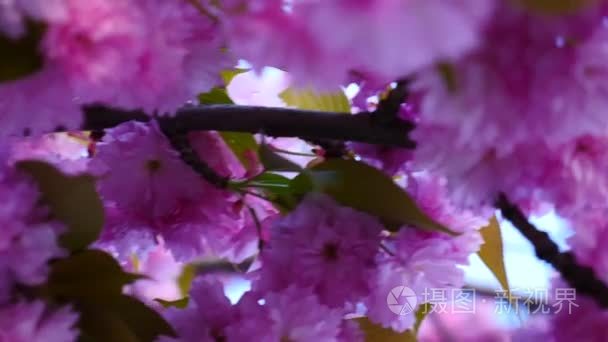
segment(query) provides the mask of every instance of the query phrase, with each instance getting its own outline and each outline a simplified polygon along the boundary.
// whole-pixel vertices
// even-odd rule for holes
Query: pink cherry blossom
[[[532,322],[538,325],[543,334],[541,338],[553,342],[563,342],[575,340],[595,342],[605,341],[608,337],[608,330],[606,324],[608,317],[608,311],[599,307],[594,300],[578,293],[573,300],[562,300],[557,297],[558,291],[572,290],[560,277],[553,280],[550,290],[550,304],[552,308],[552,315],[545,317],[545,322]]]
[[[574,233],[568,240],[568,244],[570,245],[578,263],[591,267],[594,271],[597,277],[608,284],[608,253],[605,249],[605,242],[608,238],[607,211],[603,207],[600,209],[589,209],[579,213],[570,217],[571,223]]]
[[[590,208],[598,208],[608,197],[608,184],[604,175],[605,170],[608,164],[607,154],[608,148],[608,141],[605,136],[594,136],[584,135],[568,143],[561,145],[555,153],[556,155],[551,162],[546,164],[545,182],[541,183],[546,193],[545,200],[553,204],[562,215],[568,216],[575,215],[580,217],[581,211]],[[591,218],[594,214],[588,213]]]
[[[449,1],[419,0],[402,1],[394,0],[338,0],[336,1],[295,1],[294,12],[301,10],[305,18],[306,24],[324,51],[334,50],[351,56],[354,61],[353,69],[372,73],[383,77],[388,80],[393,80],[429,66],[438,61],[456,59],[478,45],[480,29],[493,10],[493,1],[481,1],[453,0]]]
[[[385,171],[389,174],[393,175],[406,168],[406,164],[412,157],[413,152],[408,149],[403,149],[385,146],[372,145],[361,143],[352,143],[348,146],[363,159],[362,160],[371,165]]]
[[[489,298],[484,298],[476,297],[476,301],[475,312],[467,313],[458,313],[447,310],[442,312],[438,309],[428,315],[422,323],[419,330],[418,336],[418,340],[422,342],[440,342],[449,339],[457,341],[484,342],[531,342],[535,340],[531,339],[510,339],[508,329],[501,325],[500,320],[496,316],[495,301]]]
[[[522,325],[522,326],[512,330],[510,333],[512,341],[516,342],[539,341],[555,342],[554,336],[552,336],[551,329],[551,322],[552,316],[540,315],[529,317]]]
[[[100,176],[99,189],[104,200],[108,219],[101,239],[105,248],[115,249],[120,255],[127,256],[134,252],[144,252],[154,246],[160,238],[178,260],[187,260],[203,255],[229,258],[236,261],[249,257],[257,247],[258,235],[255,221],[251,215],[250,208],[256,212],[259,221],[263,222],[275,215],[276,211],[270,204],[252,196],[243,197],[234,192],[218,188],[207,182],[183,162],[156,125],[131,122],[119,126],[109,131],[97,148],[97,152],[90,164],[90,169]],[[189,137],[195,152],[220,175],[232,178],[243,178],[248,172],[217,133],[194,133]]]
[[[57,309],[51,309],[44,303],[40,301],[33,302],[20,302],[6,306],[0,307],[0,340],[14,342],[71,342],[77,340],[78,334],[75,328],[79,316],[68,307],[64,307]]]
[[[65,0],[5,0],[0,3],[0,32],[12,38],[17,38],[22,36],[25,32],[25,19],[45,20],[59,20],[65,18],[66,14]]]
[[[569,313],[568,304],[564,303],[562,309],[552,318],[551,331],[550,336],[552,336],[555,342],[563,342],[576,340],[594,342],[606,341],[608,338],[608,331],[606,323],[608,319],[608,312],[599,308],[596,303],[589,299],[578,296],[576,302],[577,306],[573,306]]]
[[[133,272],[145,275],[146,278],[137,281],[130,286],[129,292],[133,295],[147,302],[152,305],[157,304],[154,299],[162,299],[168,301],[178,300],[184,297],[178,283],[178,278],[182,273],[184,265],[176,261],[171,253],[162,245],[157,245],[151,251],[141,258],[136,257],[132,258],[128,268]]]
[[[253,105],[271,107],[282,107],[286,105],[283,100],[278,96],[289,87],[290,81],[288,74],[281,70],[274,68],[265,68],[259,74],[255,71],[249,71],[236,75],[227,87],[227,92],[230,97],[236,104],[245,105]]]
[[[340,310],[330,308],[322,304],[312,290],[291,286],[281,291],[266,293],[263,298],[264,303],[260,304],[253,294],[246,294],[241,300],[238,305],[240,321],[235,322],[227,328],[227,336],[229,341],[236,341],[253,340],[263,342],[268,342],[286,340],[297,342],[338,341],[341,331],[343,315]]]
[[[379,0],[293,1],[286,10],[281,1],[253,1],[244,12],[237,5],[232,14],[237,13],[225,21],[233,49],[240,55],[258,67],[269,65],[283,68],[293,76],[295,83],[303,85],[311,84],[326,88],[339,84],[345,84],[351,70],[374,74],[389,81],[404,76],[441,60],[459,57],[478,44],[480,30],[493,8],[493,1],[413,1]]]
[[[165,316],[177,331],[178,339],[168,338],[161,338],[161,341],[166,342],[172,341],[179,342],[214,342],[218,340],[226,338],[227,328],[230,324],[236,321],[237,317],[236,313],[229,300],[224,294],[223,286],[219,282],[208,279],[198,279],[193,285],[189,298],[188,307],[182,310],[174,308],[168,309]]]
[[[172,113],[187,102],[195,99],[197,94],[208,90],[220,82],[219,71],[233,65],[233,58],[221,50],[225,40],[214,22],[200,14],[193,5],[183,1],[171,2],[147,0],[109,1],[97,0],[84,3],[76,0],[8,0],[0,4],[0,29],[15,37],[23,34],[23,17],[44,21],[46,27],[40,48],[44,61],[42,69],[24,78],[0,84],[0,109],[2,113],[2,136],[29,133],[49,132],[59,127],[78,129],[81,122],[81,104],[102,103],[127,109],[144,109],[148,114]]]
[[[104,102],[128,109],[143,109],[148,112],[171,112],[196,96],[200,92],[206,91],[219,82],[219,72],[221,68],[230,66],[230,58],[220,51],[222,40],[213,23],[198,12],[194,6],[186,2],[169,2],[140,0],[118,1],[96,1],[84,3],[73,0],[67,0],[68,17],[50,25],[44,41],[44,52],[53,67],[62,70],[72,85],[76,96],[83,102]]]
[[[258,161],[254,158],[247,161],[255,165],[247,170],[241,162],[228,146],[221,136],[216,132],[193,132],[188,136],[193,149],[201,158],[221,176],[228,177],[235,179],[240,179],[251,175],[251,173],[259,173]]]
[[[86,172],[87,168],[88,145],[90,142],[88,138],[83,135],[81,136],[72,135],[65,133],[57,133],[33,137],[17,139],[10,144],[11,148],[10,162],[16,162],[24,160],[38,160],[47,162],[60,169],[63,173],[70,174],[81,174]]]
[[[28,56],[2,50],[0,61],[0,342],[68,342],[97,336],[79,335],[78,318],[85,299],[55,294],[56,265],[83,252],[63,250],[61,235],[68,227],[55,219],[58,209],[47,205],[36,182],[18,168],[20,160],[45,160],[67,174],[91,173],[104,209],[104,227],[91,247],[111,253],[125,270],[143,275],[122,289],[163,315],[178,332],[176,338],[160,337],[159,342],[285,342],[362,341],[369,338],[352,317],[363,316],[374,324],[401,333],[416,326],[418,310],[440,289],[448,307],[453,310],[456,291],[466,285],[463,267],[482,244],[480,229],[495,212],[495,200],[502,192],[526,214],[536,214],[549,206],[571,223],[573,233],[568,242],[579,265],[590,267],[598,279],[608,284],[608,113],[608,0],[570,1],[573,10],[557,14],[547,1],[471,0],[0,0],[0,46],[7,47],[10,40],[28,39]],[[456,234],[430,230],[413,223],[387,227],[380,217],[343,205],[344,200],[316,190],[304,194],[290,185],[267,189],[251,180],[271,168],[254,149],[235,152],[236,139],[224,140],[233,132],[194,131],[183,137],[191,145],[178,151],[163,132],[157,118],[174,115],[181,106],[195,106],[199,94],[223,85],[237,112],[240,106],[287,107],[280,94],[289,87],[319,92],[345,90],[354,114],[377,110],[384,95],[396,84],[407,83],[407,94],[396,117],[413,123],[416,148],[406,149],[337,140],[349,150],[341,158],[362,161],[380,170],[406,192],[424,214]],[[415,337],[421,341],[608,341],[608,311],[580,292],[572,304],[552,298],[550,315],[533,317],[516,329],[504,329],[486,313],[491,305],[477,298],[477,316],[431,314]],[[328,156],[316,150],[315,131],[262,119],[260,126],[234,128],[308,169]],[[199,275],[191,285],[186,308],[166,308],[154,299],[175,300],[186,296],[177,281],[186,264],[210,260],[249,265],[217,278]],[[127,122],[108,128],[120,115],[96,118],[92,134],[81,131],[88,105],[123,111],[148,114],[151,122]],[[406,286],[418,300],[407,313],[395,313],[388,299]],[[31,61],[36,51],[41,59],[37,69],[11,80],[14,62]],[[228,279],[251,289],[238,299],[219,282]],[[197,157],[225,181],[215,182],[190,164]],[[349,118],[380,131],[392,122],[371,115],[369,121]],[[227,83],[220,77],[238,64],[253,67]],[[30,38],[32,22],[42,27],[40,40]],[[332,134],[320,121],[318,134],[333,142]],[[201,116],[208,115],[209,103],[197,104]],[[345,125],[344,129],[362,137],[366,131]],[[558,279],[550,292],[567,287]],[[379,202],[395,200],[379,192]],[[282,127],[295,137],[280,137]],[[80,209],[79,203],[66,203],[70,209]]]
[[[128,258],[131,254],[144,255],[161,242],[170,250],[178,261],[187,261],[201,257],[227,258],[238,263],[256,252],[259,237],[255,220],[251,216],[248,206],[254,210],[263,226],[267,225],[276,214],[276,210],[260,200],[247,197],[244,202],[236,195],[228,195],[225,191],[209,188],[200,201],[177,207],[175,212],[161,217],[151,218],[145,215],[123,210],[111,204],[106,204],[106,224],[98,245],[103,248],[116,252],[122,258]]]
[[[598,60],[605,54],[606,32],[602,18],[606,11],[605,6],[599,4],[574,15],[553,17],[533,14],[505,3],[485,32],[483,44],[468,56],[450,65],[454,85],[448,86],[440,71],[430,70],[420,73],[413,87],[423,94],[414,140],[419,141],[414,158],[418,167],[446,176],[457,200],[468,207],[493,203],[498,192],[505,192],[517,201],[533,202],[536,197],[551,201],[562,202],[573,196],[574,188],[569,193],[553,193],[547,186],[560,186],[559,182],[546,182],[547,176],[566,178],[558,172],[575,166],[561,163],[563,151],[571,148],[573,142],[585,136],[604,136],[608,124],[604,110],[608,83],[603,65]],[[549,194],[537,194],[547,190]]]
[[[128,122],[108,131],[102,142],[97,147],[96,154],[91,163],[91,170],[100,176],[99,189],[105,200],[116,202],[120,207],[148,213],[153,217],[161,216],[175,211],[180,201],[192,201],[203,193],[203,181],[194,171],[179,158],[178,152],[172,148],[157,126],[134,122]]]
[[[426,298],[424,294],[435,288],[461,288],[464,284],[464,272],[458,265],[468,265],[468,257],[479,249],[482,240],[476,229],[482,226],[484,221],[469,212],[463,212],[455,208],[445,197],[445,183],[441,180],[424,175],[420,175],[409,180],[408,188],[420,207],[431,217],[461,235],[453,237],[444,233],[420,231],[405,227],[393,238],[385,242],[386,247],[392,252],[379,254],[379,271],[373,280],[374,284],[369,296],[365,301],[368,317],[375,322],[398,331],[404,331],[412,327],[415,321],[414,311],[407,315],[396,315],[386,304],[387,295],[396,287],[403,286],[410,288],[418,296],[417,305],[422,304]]]
[[[49,260],[64,254],[57,244],[57,236],[64,228],[61,224],[48,220],[45,209],[38,206],[39,193],[33,182],[24,176],[4,166],[0,172],[0,197],[2,205],[0,207],[0,243],[0,303],[4,302],[9,294],[13,285],[17,283],[29,285],[36,285],[42,283],[46,278]]]
[[[369,279],[375,274],[375,256],[378,250],[382,225],[373,217],[346,207],[340,206],[327,196],[319,194],[311,194],[305,198],[296,209],[287,216],[277,221],[272,227],[270,240],[261,255],[262,267],[253,288],[259,291],[279,290],[294,284],[303,287],[311,287],[319,297],[322,303],[334,307],[341,307],[350,301],[356,301],[366,295],[370,289]]]
[[[58,69],[46,69],[37,73],[16,81],[0,83],[0,110],[3,114],[0,118],[0,135],[3,139],[9,136],[21,136],[29,134],[36,134],[50,132],[59,127],[70,129],[78,128],[82,120],[80,106],[80,102],[71,95],[72,89]]]
[[[474,145],[483,150],[494,149],[500,154],[510,151],[516,144],[531,141],[544,141],[553,146],[570,140],[582,134],[603,134],[606,127],[603,111],[602,95],[608,87],[608,79],[601,76],[606,73],[596,58],[606,52],[603,47],[608,37],[602,24],[603,6],[590,13],[585,12],[575,17],[551,17],[535,16],[509,5],[503,5],[486,31],[483,44],[469,56],[454,64],[455,89],[448,88],[439,72],[431,71],[421,74],[416,88],[426,91],[421,103],[421,127],[457,129],[454,145]]]

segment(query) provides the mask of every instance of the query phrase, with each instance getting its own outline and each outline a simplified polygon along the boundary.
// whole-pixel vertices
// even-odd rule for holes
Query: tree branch
[[[182,132],[209,130],[262,133],[269,136],[286,137],[298,137],[310,140],[327,139],[331,140],[352,141],[406,148],[415,148],[416,144],[407,136],[414,127],[412,123],[399,120],[399,122],[383,123],[372,113],[367,112],[354,115],[346,115],[342,113],[321,112],[295,109],[229,105],[211,105],[209,106],[193,106],[180,109],[173,117],[159,117],[159,121],[170,122],[172,126]],[[85,120],[82,130],[98,130],[110,128],[124,122],[133,120],[147,122],[153,118],[140,111],[126,111],[98,106],[85,107]]]
[[[407,99],[409,92],[409,80],[408,79],[398,80],[395,87],[391,89],[379,103],[375,111],[369,114],[375,125],[386,127],[408,125],[412,125],[402,120],[399,116],[401,106]],[[315,144],[320,146],[324,151],[326,157],[336,158],[340,158],[348,154],[348,150],[345,142],[340,140],[320,139],[309,140]]]
[[[228,187],[229,179],[218,174],[207,163],[203,161],[193,149],[188,138],[187,133],[172,125],[172,122],[160,122],[160,128],[168,139],[172,146],[179,154],[181,159],[203,178],[205,180],[216,187],[224,189]]]
[[[401,105],[406,101],[409,94],[409,89],[410,81],[407,79],[397,80],[396,86],[388,92],[388,94],[382,99],[380,101],[374,115],[375,115],[380,119],[390,124],[397,120],[401,120],[399,116]]]
[[[595,275],[593,271],[590,267],[579,265],[576,260],[573,254],[569,252],[564,253],[560,252],[558,246],[552,241],[547,233],[540,231],[526,219],[527,218],[519,208],[510,202],[504,194],[500,194],[496,202],[496,207],[501,211],[502,215],[512,223],[533,245],[538,258],[551,264],[559,272],[569,285],[573,287],[580,293],[588,296],[592,298],[603,308],[608,308],[608,287],[600,280]]]

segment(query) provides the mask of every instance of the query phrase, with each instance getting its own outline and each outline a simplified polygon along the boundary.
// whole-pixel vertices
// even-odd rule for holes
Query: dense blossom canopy
[[[296,342],[397,340],[444,341],[607,341],[608,313],[608,203],[608,0],[0,0],[0,342],[128,341],[197,342],[230,341]],[[499,220],[510,220],[536,249],[536,254],[557,269],[550,289],[557,294],[533,304],[554,309],[522,318],[517,327],[500,327],[482,304],[475,320],[439,311],[446,302],[455,303],[461,290],[470,287],[464,268],[477,253],[509,295]],[[573,228],[566,253],[527,221],[527,216],[544,214],[552,209]],[[564,289],[577,291],[574,310],[563,310]],[[445,290],[444,303],[428,296]],[[507,305],[530,305],[509,297]]]

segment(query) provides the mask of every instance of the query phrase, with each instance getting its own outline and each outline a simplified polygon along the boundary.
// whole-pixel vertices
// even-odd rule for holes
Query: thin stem
[[[249,195],[265,200],[272,203],[272,200],[269,198],[251,191],[250,191],[243,189],[238,189],[239,192],[243,194]]]
[[[264,249],[265,243],[262,236],[262,226],[256,213],[254,209],[248,205],[246,205],[253,219],[256,226],[256,230],[258,237],[258,250],[261,251]]]
[[[172,125],[168,122],[162,122],[160,125],[161,129],[170,142],[173,147],[179,154],[181,159],[204,179],[211,184],[219,188],[224,189],[228,188],[229,183],[229,179],[218,174],[207,163],[203,161],[193,149],[188,138],[187,133]]]
[[[220,273],[246,273],[251,266],[255,260],[256,255],[246,259],[240,263],[236,264],[226,260],[217,260],[209,262],[202,262],[195,265],[197,275],[213,274]]]
[[[380,246],[381,249],[389,255],[391,256],[395,256],[395,253],[388,248],[385,244],[381,243]]]
[[[217,23],[219,20],[216,16],[209,12],[199,1],[195,0],[185,0],[189,3],[201,14],[206,17],[213,21],[211,22]]]
[[[402,103],[406,100],[409,94],[409,86],[410,82],[407,78],[402,80],[398,80],[396,86],[390,90],[386,96],[382,99],[380,101],[375,112],[375,114],[379,119],[389,123],[399,120],[399,114]]]
[[[556,270],[560,272],[564,280],[578,292],[593,298],[602,308],[608,308],[608,287],[601,280],[597,278],[592,268],[578,264],[574,255],[569,252],[560,252],[558,246],[552,241],[547,233],[538,230],[534,225],[530,223],[525,215],[515,204],[511,203],[504,194],[500,194],[496,202],[496,207],[501,211],[502,215],[512,223],[534,246],[537,257],[551,264]]]
[[[317,155],[311,153],[307,153],[295,152],[277,148],[271,145],[267,145],[275,152],[297,156],[312,157],[317,157]]]

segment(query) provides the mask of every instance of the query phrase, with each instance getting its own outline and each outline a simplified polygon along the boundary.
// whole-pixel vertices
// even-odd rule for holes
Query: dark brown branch
[[[399,80],[394,88],[390,90],[386,96],[380,101],[376,110],[370,114],[376,125],[387,127],[395,125],[397,126],[401,126],[405,123],[399,116],[401,106],[407,99],[409,92],[409,80],[405,79],[403,80]],[[325,156],[331,158],[341,158],[349,154],[345,141],[324,139],[315,139],[310,141],[323,148]]]
[[[379,120],[389,123],[389,124],[399,119],[399,114],[401,106],[406,100],[409,94],[409,79],[398,80],[395,88],[391,89],[385,97],[381,99],[375,112],[375,114]]]
[[[416,143],[409,139],[408,134],[414,127],[412,123],[401,121],[388,124],[383,123],[375,117],[373,113],[363,113],[355,115],[346,115],[342,113],[323,112],[283,108],[276,108],[230,105],[214,105],[210,106],[193,106],[180,109],[172,118],[162,118],[166,122],[171,122],[172,126],[183,132],[209,130],[261,133],[271,136],[284,137],[298,137],[310,140],[324,139],[346,141],[352,141],[406,148],[414,148]],[[110,128],[124,122],[132,120],[148,122],[151,118],[142,112],[132,112],[97,106],[85,107],[85,121],[82,129],[87,130],[98,130]]]
[[[229,179],[218,174],[205,162],[203,161],[193,149],[191,145],[186,132],[172,125],[172,122],[160,122],[161,129],[168,139],[173,147],[179,154],[181,159],[204,179],[213,185],[219,188],[226,188],[228,185]]]
[[[495,206],[501,211],[503,217],[509,220],[533,245],[538,258],[549,263],[558,271],[559,271],[566,282],[580,293],[588,296],[592,298],[603,308],[608,308],[608,287],[600,280],[595,275],[592,269],[578,264],[573,254],[569,252],[560,252],[558,246],[552,241],[547,233],[540,231],[533,225],[528,220],[522,211],[515,205],[510,202],[504,194],[500,194]]]

